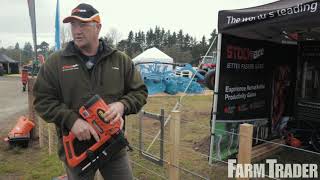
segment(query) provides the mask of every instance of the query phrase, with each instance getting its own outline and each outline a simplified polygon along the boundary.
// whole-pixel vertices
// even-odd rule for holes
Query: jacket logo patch
[[[112,69],[116,70],[120,70],[119,69],[118,67],[112,67]]]
[[[62,68],[63,73],[65,71],[75,70],[79,69],[79,65],[77,64],[73,64],[75,65],[64,65]]]

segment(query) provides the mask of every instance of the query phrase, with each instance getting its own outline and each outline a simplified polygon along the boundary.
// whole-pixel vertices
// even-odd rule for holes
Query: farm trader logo
[[[318,178],[318,168],[317,164],[279,164],[276,159],[268,159],[266,160],[266,164],[236,164],[236,160],[234,159],[229,159],[228,162],[228,178],[267,178],[265,177],[274,178],[301,178],[299,179],[308,178]],[[268,170],[266,172],[266,166]]]

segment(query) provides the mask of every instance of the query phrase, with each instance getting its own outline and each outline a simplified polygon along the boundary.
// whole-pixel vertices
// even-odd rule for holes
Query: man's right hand
[[[88,140],[92,139],[91,138],[91,134],[95,139],[97,141],[99,141],[99,137],[98,135],[92,126],[87,122],[79,118],[75,121],[75,122],[72,128],[71,127],[71,132],[76,136],[79,141]]]

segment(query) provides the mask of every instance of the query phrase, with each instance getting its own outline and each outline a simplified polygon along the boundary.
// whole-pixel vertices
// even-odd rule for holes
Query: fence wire
[[[42,138],[45,139],[42,141],[46,144],[45,145],[50,143],[49,141],[49,132],[53,133],[50,136],[55,138],[52,142],[52,148],[51,146],[53,152],[57,151],[56,146],[57,148],[57,140],[55,128],[53,125],[49,125],[43,121],[38,121],[43,124],[41,125],[43,129],[40,129]],[[307,153],[313,154],[316,155],[320,155],[320,153],[300,148],[298,148],[279,143],[259,138],[257,138],[253,137],[254,140],[260,141],[266,143],[274,144],[280,146],[293,149]],[[183,167],[172,164],[168,161],[164,159],[161,160],[167,164],[173,166],[184,172],[185,172],[194,176],[203,179],[209,179],[209,178],[192,171]],[[163,179],[167,179],[166,177],[152,170],[147,167],[145,167],[137,162],[132,160],[130,160],[131,163],[146,170],[151,173],[162,178]],[[198,152],[191,148],[180,144],[179,148],[180,147],[188,151],[196,154],[203,157],[208,158],[211,156],[204,154],[200,152]],[[247,136],[239,134],[240,133],[230,132],[226,130],[219,129],[215,129],[215,131],[223,132],[223,133],[246,137],[248,137]],[[210,157],[212,158],[217,162],[223,163],[229,165],[235,166],[235,165],[214,157]],[[168,140],[157,137],[157,141],[161,141],[164,143],[169,143]],[[154,138],[154,136],[145,132],[142,132],[143,135]],[[136,132],[141,132],[137,129],[133,128],[128,128],[128,130],[132,130]],[[208,128],[208,126],[203,126],[205,125],[198,124],[199,128]],[[133,148],[139,151],[146,152],[134,146],[133,147]],[[275,178],[269,177],[269,176],[265,174],[261,174],[271,179],[277,179]],[[186,121],[182,120],[181,121],[186,123],[190,123],[190,121]],[[139,178],[133,177],[137,180]],[[256,172],[260,175],[261,173]]]

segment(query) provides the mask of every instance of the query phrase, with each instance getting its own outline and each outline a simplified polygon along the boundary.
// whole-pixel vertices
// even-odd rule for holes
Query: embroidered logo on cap
[[[85,9],[75,9],[71,11],[73,12],[71,13],[82,12],[87,12],[87,10]]]

